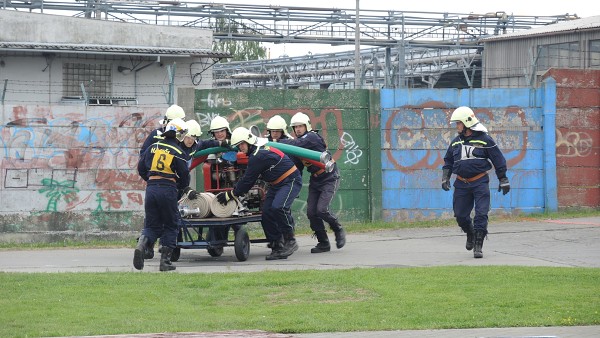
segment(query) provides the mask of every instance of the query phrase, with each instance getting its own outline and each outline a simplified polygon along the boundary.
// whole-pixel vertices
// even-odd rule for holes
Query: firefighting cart
[[[218,257],[222,255],[225,247],[233,246],[236,258],[240,261],[245,261],[249,258],[250,243],[269,243],[266,238],[254,239],[249,239],[249,226],[254,222],[260,223],[262,215],[261,210],[267,188],[267,183],[259,180],[251,190],[236,203],[230,202],[236,206],[232,213],[230,205],[215,216],[216,209],[221,208],[215,197],[219,192],[233,189],[235,183],[242,177],[247,165],[248,159],[246,155],[240,152],[233,152],[229,151],[222,156],[210,156],[200,157],[204,187],[205,192],[199,194],[198,199],[191,201],[185,198],[180,201],[179,206],[182,222],[177,240],[177,245],[172,254],[171,261],[179,260],[181,253],[181,249],[206,249],[209,255],[213,257]]]
[[[234,210],[222,213],[219,205],[215,198],[217,193],[233,189],[237,181],[243,176],[248,164],[248,157],[244,153],[232,151],[228,148],[216,148],[206,149],[193,154],[193,160],[190,170],[201,164],[204,187],[205,192],[201,193],[198,198],[192,201],[188,200],[180,200],[179,208],[182,219],[182,225],[178,234],[177,245],[172,254],[171,261],[177,261],[180,257],[182,249],[206,249],[211,257],[218,257],[222,255],[224,247],[233,246],[235,251],[236,258],[240,261],[245,261],[249,258],[250,243],[268,243],[267,239],[249,239],[248,227],[253,223],[261,221],[261,210],[269,184],[259,179],[245,196],[240,196]],[[333,168],[334,162],[328,152],[321,153],[285,144],[268,142],[267,146],[275,147],[285,153],[296,156],[306,163],[316,165],[329,173]],[[231,201],[226,207],[233,206]],[[214,154],[223,154],[218,156]]]

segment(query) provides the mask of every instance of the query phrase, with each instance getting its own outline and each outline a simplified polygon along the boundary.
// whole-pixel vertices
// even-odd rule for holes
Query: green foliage
[[[237,61],[243,61],[264,59],[266,56],[266,48],[262,47],[259,42],[255,41],[222,40],[213,42],[213,51],[226,52],[232,55],[232,59],[223,59],[222,62]],[[228,34],[239,34],[252,33],[252,30],[248,27],[240,27],[238,23],[233,21],[229,21],[223,18],[217,19],[215,30],[217,32]]]
[[[257,329],[285,333],[493,327],[600,325],[598,310],[600,302],[600,269],[576,268],[488,266],[470,267],[440,267],[298,271],[271,271],[251,273],[180,274],[158,273],[0,273],[0,305],[3,309],[3,324],[0,328],[0,336],[51,336],[98,335],[163,332],[198,332]]]

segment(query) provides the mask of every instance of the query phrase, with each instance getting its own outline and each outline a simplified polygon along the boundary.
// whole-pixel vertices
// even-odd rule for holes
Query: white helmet
[[[294,116],[293,115],[290,122],[290,126],[295,127],[293,126],[305,125],[306,127],[307,132],[312,130],[309,117],[305,114],[301,112],[297,112]]]
[[[466,126],[464,127],[470,128],[479,122],[471,108],[465,106],[461,106],[454,110],[451,116],[450,121],[451,123],[460,121]]]
[[[197,138],[198,138],[202,135],[201,128],[199,124],[196,120],[189,120],[185,122],[187,126],[188,132],[187,136],[193,136]]]
[[[185,118],[185,113],[183,109],[180,106],[176,105],[172,105],[166,110],[165,115],[165,117],[161,120],[160,124],[165,125],[170,121],[177,118],[181,118],[181,119]]]
[[[243,127],[238,127],[232,132],[231,141],[231,146],[237,146],[242,142],[244,141],[251,145],[253,145],[257,143],[258,138],[250,132],[247,128]]]
[[[180,118],[175,118],[168,123],[165,128],[165,132],[162,134],[166,137],[175,137],[178,141],[182,142],[185,136],[188,132],[186,123]]]
[[[285,120],[279,115],[274,115],[276,116],[271,117],[266,125],[267,131],[276,130],[280,130],[284,132],[287,128],[287,124]]]
[[[210,132],[213,133],[217,131],[219,131],[223,129],[227,129],[228,132],[231,133],[229,123],[225,118],[220,116],[215,116],[212,120],[210,124]]]
[[[459,121],[463,123],[465,127],[473,130],[478,131],[488,132],[487,128],[481,124],[475,115],[472,109],[465,106],[461,106],[454,110],[451,116],[450,121],[451,123]]]

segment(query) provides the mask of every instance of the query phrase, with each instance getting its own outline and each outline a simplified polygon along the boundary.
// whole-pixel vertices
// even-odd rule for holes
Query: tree
[[[253,41],[222,40],[213,42],[213,51],[226,52],[233,56],[229,59],[223,59],[222,62],[237,61],[243,61],[264,59],[266,56],[266,48],[259,45],[261,42]],[[219,18],[216,23],[215,32],[219,33],[244,34],[256,34],[256,32],[248,28],[241,28],[240,30],[238,23],[233,21],[229,22],[224,18]]]

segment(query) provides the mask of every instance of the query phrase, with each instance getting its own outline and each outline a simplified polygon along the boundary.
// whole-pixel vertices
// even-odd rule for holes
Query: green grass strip
[[[209,274],[141,273],[0,273],[0,306],[2,310],[1,337],[96,335],[173,332],[200,332],[255,329],[283,333],[296,333],[377,330],[592,325],[600,325],[600,269],[579,268],[487,266],[481,267],[443,267],[366,269]]]

